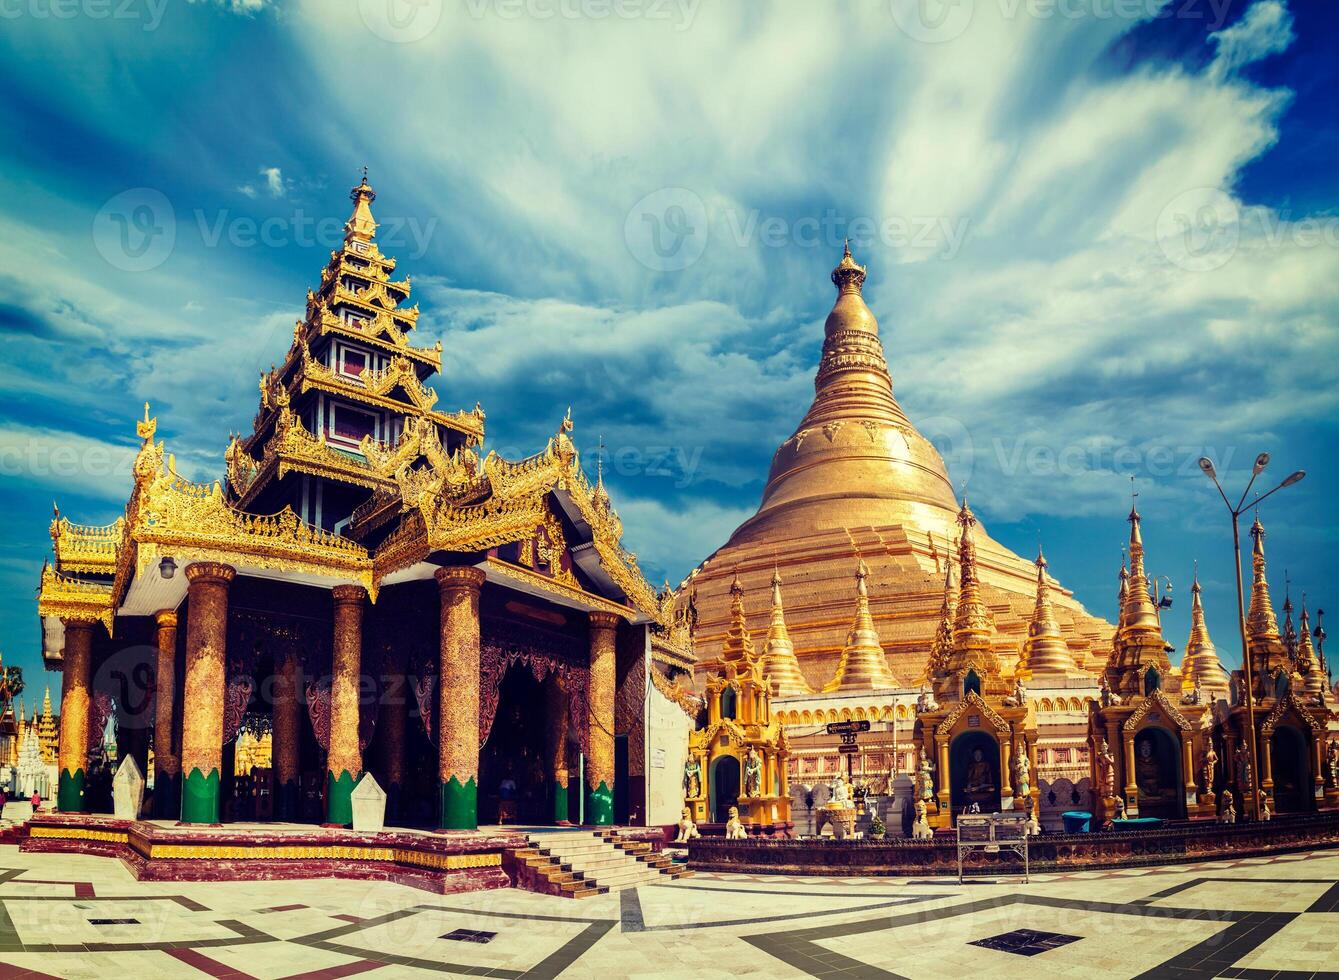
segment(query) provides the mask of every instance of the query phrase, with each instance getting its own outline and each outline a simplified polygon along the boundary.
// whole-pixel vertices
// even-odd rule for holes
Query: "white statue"
[[[1260,814],[1260,821],[1270,821],[1273,815],[1270,806],[1270,800],[1268,795],[1261,793],[1262,799]]]
[[[915,708],[916,713],[930,712],[937,711],[940,707],[931,692],[923,685],[918,695]]]
[[[1105,708],[1110,707],[1117,703],[1117,699],[1110,687],[1107,677],[1104,673],[1100,681],[1099,700],[1101,706]]]
[[[678,834],[673,843],[686,843],[701,836],[696,824],[692,819],[690,809],[686,807],[681,810],[681,818],[678,824]]]
[[[1234,805],[1233,796],[1230,790],[1224,789],[1222,796],[1222,803],[1223,807],[1220,817],[1220,822],[1231,824],[1237,822],[1237,816]]]
[[[725,832],[725,836],[727,840],[735,840],[746,839],[748,835],[745,827],[739,817],[739,812],[737,807],[733,806],[729,808],[729,818],[726,825]]]
[[[915,820],[913,824],[912,833],[913,838],[917,840],[928,840],[933,838],[933,831],[928,822],[926,801],[918,798],[915,803]]]
[[[850,788],[844,776],[839,773],[835,776],[830,788],[830,805],[842,808],[847,808],[854,806],[851,796]]]
[[[933,765],[927,753],[922,753],[916,779],[915,794],[917,799],[927,801],[933,799]]]
[[[1028,821],[1026,825],[1026,833],[1031,836],[1041,836],[1042,830],[1039,820],[1039,807],[1037,802],[1033,801]]]
[[[1103,798],[1109,798],[1115,795],[1115,760],[1111,749],[1104,738],[1097,755],[1098,772]]]
[[[1021,679],[1016,678],[1012,694],[1003,701],[1006,706],[1024,706],[1027,698],[1027,691]]]

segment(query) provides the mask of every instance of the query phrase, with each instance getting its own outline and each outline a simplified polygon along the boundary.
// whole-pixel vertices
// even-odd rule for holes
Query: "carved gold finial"
[[[770,622],[763,653],[763,670],[774,696],[812,694],[813,690],[801,671],[785,621],[781,592],[781,580],[778,569],[775,565],[772,580],[772,602]]]
[[[147,443],[152,440],[156,432],[157,418],[150,416],[150,406],[147,400],[144,404],[144,415],[143,420],[136,423],[136,431],[141,440]]]
[[[845,245],[843,257],[831,273],[832,282],[838,288],[839,292],[860,292],[866,277],[867,269],[863,266],[858,265],[853,258],[849,246],[849,237]]]
[[[1188,694],[1197,684],[1206,694],[1215,695],[1220,694],[1225,695],[1229,691],[1230,678],[1220,661],[1208,630],[1202,603],[1202,587],[1198,581],[1197,562],[1191,589],[1192,601],[1191,611],[1192,623],[1182,662],[1183,690]]]
[[[1040,677],[1064,677],[1078,671],[1056,619],[1050,599],[1046,568],[1048,564],[1040,545],[1035,563],[1037,570],[1034,610],[1015,674],[1021,679],[1030,680]]]
[[[377,226],[369,204],[376,199],[376,193],[368,182],[366,170],[364,166],[361,182],[350,191],[350,199],[354,205],[353,211],[345,226],[345,242],[357,241],[368,244],[374,238]]]
[[[827,692],[842,690],[865,690],[895,688],[899,685],[890,668],[872,617],[867,589],[868,567],[863,559],[859,557],[856,572],[857,586],[856,609],[853,624],[848,634],[834,678],[823,688]]]

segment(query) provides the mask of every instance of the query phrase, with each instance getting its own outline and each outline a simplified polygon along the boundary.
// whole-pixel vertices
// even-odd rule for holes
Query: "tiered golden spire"
[[[345,225],[345,242],[356,241],[369,242],[374,238],[377,226],[369,205],[377,196],[368,182],[366,168],[364,168],[361,182],[350,191],[350,198],[354,205],[352,213]]]
[[[769,681],[773,695],[781,697],[810,694],[814,692],[801,671],[785,621],[781,593],[781,580],[778,569],[774,569],[772,580],[772,597],[771,616],[763,656],[763,670]]]
[[[1196,574],[1192,586],[1191,628],[1182,662],[1183,690],[1190,691],[1197,683],[1203,692],[1213,695],[1226,695],[1229,690],[1230,679],[1218,656],[1207,627],[1201,599],[1202,588]]]
[[[756,658],[755,650],[746,623],[746,616],[743,599],[744,591],[736,572],[730,588],[731,598],[731,624],[722,648],[722,658],[728,662],[742,663],[747,666],[752,666]]]
[[[1269,690],[1264,679],[1279,667],[1290,668],[1287,651],[1281,636],[1268,585],[1264,546],[1265,530],[1257,515],[1250,530],[1253,541],[1252,554],[1253,576],[1247,622],[1248,648],[1253,659],[1253,668],[1260,680],[1261,690]]]
[[[959,595],[954,622],[952,649],[948,671],[955,676],[964,675],[969,669],[975,670],[982,683],[982,690],[1004,691],[999,662],[993,650],[992,640],[994,624],[982,597],[976,562],[976,554],[973,531],[977,521],[964,496],[957,520],[960,529],[959,550]]]
[[[1297,651],[1296,670],[1304,677],[1304,689],[1308,695],[1325,694],[1327,690],[1326,677],[1320,667],[1313,645],[1309,615],[1304,594],[1303,595],[1300,622],[1300,632]]]
[[[870,571],[862,558],[857,565],[857,594],[856,611],[852,627],[848,633],[839,664],[833,679],[825,686],[824,692],[897,688],[899,685],[889,666],[871,615],[866,580]]]
[[[1130,565],[1128,575],[1122,567],[1121,613],[1119,625],[1114,638],[1114,664],[1108,664],[1108,679],[1114,689],[1125,695],[1144,694],[1144,677],[1150,666],[1156,668],[1161,678],[1165,679],[1172,669],[1167,654],[1168,645],[1162,635],[1160,620],[1152,596],[1146,570],[1140,516],[1133,505],[1128,520],[1131,525],[1129,544]]]
[[[45,690],[42,713],[38,725],[39,743],[44,764],[51,765],[56,765],[59,740],[59,736],[52,711],[49,684]]]
[[[953,641],[953,629],[958,600],[957,590],[953,574],[953,562],[951,554],[946,559],[943,597],[941,605],[939,621],[932,643],[930,653],[925,672],[925,679],[933,683],[945,676],[952,653]]]
[[[1037,572],[1036,598],[1033,615],[1029,625],[1028,636],[1024,643],[1016,674],[1021,680],[1065,677],[1079,672],[1063,637],[1050,600],[1046,569],[1048,564],[1039,546],[1036,562]]]

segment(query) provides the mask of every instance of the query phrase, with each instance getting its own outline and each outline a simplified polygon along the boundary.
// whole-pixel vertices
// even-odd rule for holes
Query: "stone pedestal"
[[[374,833],[381,832],[384,827],[386,804],[386,795],[370,772],[364,774],[350,795],[352,828],[356,831]]]
[[[138,764],[133,756],[128,756],[120,763],[113,780],[114,815],[117,819],[130,820],[138,820],[142,808],[145,785],[145,781]]]

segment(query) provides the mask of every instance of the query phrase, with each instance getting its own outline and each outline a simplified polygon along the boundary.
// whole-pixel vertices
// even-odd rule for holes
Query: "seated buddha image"
[[[1173,787],[1163,785],[1161,769],[1158,758],[1155,754],[1152,738],[1140,740],[1136,751],[1135,770],[1136,780],[1141,800],[1151,801],[1174,797],[1175,792]]]
[[[972,754],[966,770],[966,777],[964,785],[964,793],[970,796],[993,794],[996,790],[990,764],[985,757],[983,750],[979,747],[972,750]]]

